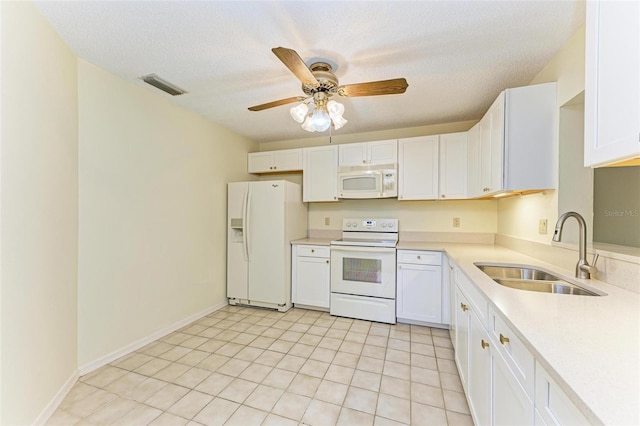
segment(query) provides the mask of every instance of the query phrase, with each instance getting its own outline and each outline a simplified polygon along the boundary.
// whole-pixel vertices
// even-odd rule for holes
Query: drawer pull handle
[[[468,306],[462,303],[460,305],[461,309],[465,312],[468,310]]]
[[[505,345],[504,344],[509,342],[510,340],[509,338],[504,336],[500,333],[499,339],[501,344]]]
[[[489,343],[484,341],[485,340],[481,340],[481,345],[482,349],[488,348],[489,347]]]

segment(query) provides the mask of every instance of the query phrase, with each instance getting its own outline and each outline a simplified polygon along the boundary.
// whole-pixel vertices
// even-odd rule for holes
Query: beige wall
[[[0,2],[2,14],[1,134],[1,194],[2,204],[0,227],[2,252],[0,257],[2,362],[0,376],[2,415],[0,425],[31,425],[69,380],[75,377],[77,362],[76,329],[77,285],[78,168],[76,58],[29,2]]]
[[[503,199],[498,202],[498,233],[504,235],[542,243],[549,243],[551,239],[553,228],[558,217],[558,191],[548,191],[542,194],[535,194],[526,196]],[[557,81],[558,85],[558,106],[560,112],[560,107],[568,103],[584,90],[584,52],[585,34],[583,25],[556,55],[529,84],[536,84]],[[544,235],[538,234],[538,227],[539,219],[548,219],[549,234]],[[573,185],[579,187],[590,183],[577,178]],[[583,153],[576,153],[576,157],[581,162]],[[561,171],[564,164],[560,164]],[[564,143],[560,139],[559,144]]]
[[[171,103],[161,94],[118,78],[84,61],[79,61],[79,177],[80,181],[79,274],[79,363],[82,367],[172,324],[226,301],[226,182],[246,179],[246,153],[258,149],[255,144]]]

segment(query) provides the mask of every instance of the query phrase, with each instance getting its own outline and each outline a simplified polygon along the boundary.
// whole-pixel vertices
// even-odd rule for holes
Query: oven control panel
[[[342,231],[354,231],[377,232],[398,232],[398,219],[377,219],[350,218],[346,219],[343,219]]]

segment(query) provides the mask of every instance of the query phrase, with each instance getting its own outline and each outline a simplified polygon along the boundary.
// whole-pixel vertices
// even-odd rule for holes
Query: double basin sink
[[[593,292],[543,270],[528,266],[511,265],[505,264],[475,263],[476,268],[477,267],[496,282],[501,285],[515,289],[549,293],[591,296],[600,296],[600,294]]]

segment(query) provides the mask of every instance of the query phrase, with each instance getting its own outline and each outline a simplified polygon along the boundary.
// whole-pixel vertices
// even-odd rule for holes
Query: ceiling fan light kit
[[[345,106],[329,98],[334,95],[346,97],[369,96],[404,93],[408,85],[404,78],[339,86],[338,79],[332,71],[332,66],[324,62],[315,62],[308,67],[294,50],[282,47],[278,47],[271,50],[283,63],[302,83],[302,89],[306,97],[293,97],[250,107],[249,111],[258,111],[295,102],[303,102],[290,109],[291,117],[307,132],[324,132],[332,125],[336,130],[341,128],[348,122],[343,116]],[[313,110],[310,111],[311,102],[304,102],[312,98]]]

